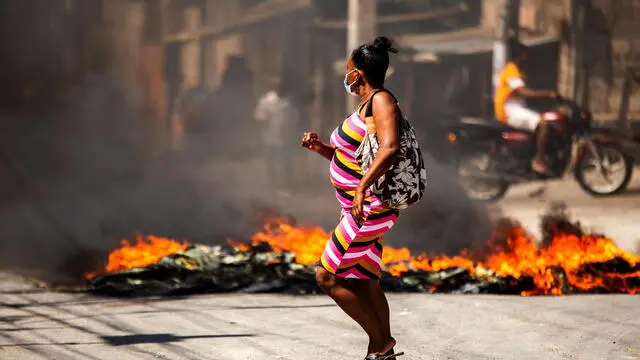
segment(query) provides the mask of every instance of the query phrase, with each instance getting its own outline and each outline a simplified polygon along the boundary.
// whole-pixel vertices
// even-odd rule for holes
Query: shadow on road
[[[210,335],[177,336],[172,334],[132,334],[134,335],[112,336],[102,336],[101,339],[108,344],[114,346],[121,346],[143,344],[160,344],[178,342],[190,339],[230,338],[239,337],[254,337],[256,334],[232,334]]]
[[[338,305],[334,304],[320,304],[318,305],[285,305],[263,306],[235,306],[227,307],[227,309],[240,310],[249,310],[270,309],[287,309],[310,308],[316,308],[335,307]]]
[[[134,335],[114,336],[103,336],[100,338],[104,341],[96,342],[66,342],[58,343],[54,342],[48,343],[17,343],[6,345],[0,345],[0,349],[10,347],[44,346],[59,346],[82,345],[90,345],[107,344],[113,346],[121,346],[145,344],[162,344],[178,342],[191,339],[231,338],[240,337],[254,337],[254,334],[236,334],[206,335],[178,336],[171,334],[138,334]],[[1,330],[6,332],[6,329]]]
[[[622,196],[639,196],[640,194],[640,187],[635,187],[637,188],[630,188],[627,190],[621,193]]]

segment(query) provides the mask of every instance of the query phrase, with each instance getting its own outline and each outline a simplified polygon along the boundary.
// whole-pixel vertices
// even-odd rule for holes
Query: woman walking
[[[320,287],[338,304],[340,308],[363,328],[369,338],[366,360],[379,360],[394,357],[395,340],[391,335],[388,303],[379,283],[384,234],[394,225],[398,217],[398,211],[386,205],[368,189],[391,167],[400,149],[399,120],[400,112],[396,100],[384,87],[385,76],[389,65],[389,52],[396,52],[388,38],[378,36],[372,44],[365,44],[355,49],[347,60],[344,84],[346,91],[362,100],[357,109],[333,131],[329,144],[323,143],[315,132],[306,133],[302,140],[302,145],[330,160],[330,179],[336,190],[336,196],[342,208],[339,222],[327,244],[316,272],[316,278]],[[367,134],[367,128],[376,134],[379,145],[375,158],[364,173],[355,154]]]

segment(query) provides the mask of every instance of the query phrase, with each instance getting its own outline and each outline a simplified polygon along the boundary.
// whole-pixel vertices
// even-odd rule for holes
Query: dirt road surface
[[[10,276],[4,275],[0,277],[0,360],[37,360],[46,359],[69,360],[134,360],[155,359],[188,360],[204,359],[227,360],[303,359],[308,360],[337,359],[362,359],[366,348],[366,339],[360,329],[324,296],[295,297],[278,295],[211,295],[174,299],[123,300],[98,298],[85,294],[62,294],[33,288]],[[390,298],[393,328],[399,343],[397,349],[407,352],[401,359],[493,359],[550,360],[559,359],[604,360],[640,359],[640,319],[637,315],[640,304],[640,297],[615,295],[550,297],[523,297],[392,294]]]

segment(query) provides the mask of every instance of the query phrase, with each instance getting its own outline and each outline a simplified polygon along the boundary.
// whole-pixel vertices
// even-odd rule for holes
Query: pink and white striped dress
[[[336,196],[342,207],[339,225],[334,230],[321,257],[321,265],[328,271],[340,277],[360,279],[377,279],[380,275],[381,262],[383,247],[383,236],[396,222],[399,214],[397,210],[387,208],[378,198],[367,190],[363,209],[365,217],[365,222],[361,226],[355,222],[350,212],[356,189],[362,177],[362,171],[355,157],[355,153],[366,133],[366,125],[356,111],[334,130],[330,139],[330,144],[335,147],[335,152],[330,165],[330,179],[336,190]]]

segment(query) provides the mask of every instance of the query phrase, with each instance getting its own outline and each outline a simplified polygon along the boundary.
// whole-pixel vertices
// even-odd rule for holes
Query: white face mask
[[[348,93],[354,96],[358,96],[358,94],[354,92],[351,88],[357,81],[359,79],[354,80],[353,82],[349,84],[348,81],[348,75],[357,70],[354,69],[346,74],[343,82],[345,89]]]

